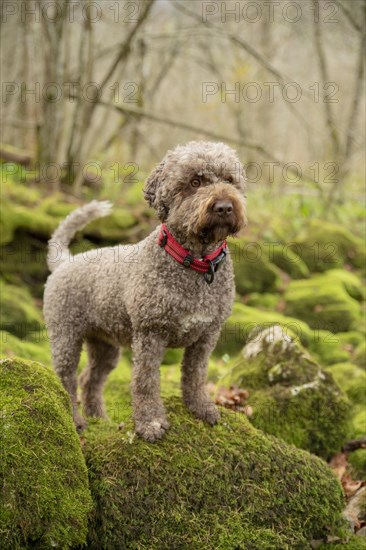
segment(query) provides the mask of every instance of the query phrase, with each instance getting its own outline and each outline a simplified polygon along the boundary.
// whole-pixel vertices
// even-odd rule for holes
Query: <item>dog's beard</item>
[[[239,223],[238,225],[234,219],[233,220],[229,220],[217,222],[210,222],[206,226],[205,224],[202,228],[198,228],[197,235],[199,241],[204,244],[215,243],[225,240],[229,235],[234,235],[238,232],[240,228]]]

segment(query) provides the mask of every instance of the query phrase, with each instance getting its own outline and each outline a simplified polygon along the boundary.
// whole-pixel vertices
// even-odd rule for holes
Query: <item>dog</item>
[[[83,341],[87,345],[88,364],[79,379],[83,412],[86,417],[105,417],[103,387],[109,373],[118,363],[121,346],[131,346],[133,358],[132,380],[131,384],[133,413],[136,433],[152,443],[162,437],[169,426],[160,391],[160,365],[166,348],[185,348],[182,364],[181,382],[183,401],[194,416],[213,425],[218,421],[219,411],[208,395],[205,386],[209,356],[215,347],[224,321],[231,313],[235,292],[232,262],[226,246],[226,238],[237,233],[246,223],[243,169],[235,151],[223,143],[193,141],[169,151],[147,179],[144,189],[144,195],[150,206],[156,210],[161,223],[150,235],[136,245],[98,249],[97,262],[89,263],[81,253],[70,257],[68,246],[75,233],[92,220],[109,214],[111,206],[108,202],[94,201],[72,212],[58,227],[49,242],[48,263],[51,273],[46,283],[44,297],[44,315],[49,333],[54,367],[71,398],[74,421],[79,432],[87,425],[78,409],[77,396],[77,370]]]

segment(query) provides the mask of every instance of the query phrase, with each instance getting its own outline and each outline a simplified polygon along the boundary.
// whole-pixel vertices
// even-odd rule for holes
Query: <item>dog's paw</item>
[[[84,416],[88,417],[101,418],[108,421],[109,419],[105,409],[105,406],[103,401],[95,401],[97,400],[89,402],[82,401],[82,409]]]
[[[146,440],[150,442],[155,442],[162,438],[166,430],[168,429],[169,425],[168,421],[165,419],[156,419],[149,422],[136,422],[135,430],[138,435]]]
[[[79,414],[75,415],[74,416],[74,422],[76,429],[79,434],[81,434],[84,429],[86,429],[86,428],[88,424],[86,420]]]
[[[206,401],[202,401],[186,403],[187,408],[190,410],[195,417],[204,421],[213,426],[217,423],[220,417],[220,413],[218,409],[212,401],[208,400]]]

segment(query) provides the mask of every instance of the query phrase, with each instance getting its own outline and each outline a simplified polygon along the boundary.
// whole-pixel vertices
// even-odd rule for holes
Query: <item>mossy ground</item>
[[[244,416],[224,411],[219,425],[212,428],[194,419],[183,407],[179,398],[172,398],[167,403],[171,427],[163,441],[153,446],[133,436],[131,422],[127,419],[122,431],[102,421],[95,421],[85,433],[84,450],[90,476],[90,484],[95,504],[90,526],[88,548],[114,548],[118,547],[160,549],[167,548],[184,549],[190,547],[201,549],[211,548],[266,549],[306,548],[312,538],[323,537],[329,527],[338,524],[338,514],[343,504],[339,485],[323,461],[273,438],[265,436],[251,426]]]
[[[15,359],[1,361],[0,368],[2,443],[1,472],[3,488],[0,498],[2,511],[0,521],[0,549],[39,548],[71,548],[85,542],[88,516],[92,504],[88,484],[88,477],[78,438],[72,422],[70,400],[55,374],[38,363]]]

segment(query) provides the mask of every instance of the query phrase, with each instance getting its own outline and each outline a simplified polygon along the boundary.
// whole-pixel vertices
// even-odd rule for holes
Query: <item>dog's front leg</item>
[[[206,388],[206,382],[208,363],[209,357],[215,346],[219,336],[219,332],[206,335],[190,346],[185,349],[182,367],[182,376],[181,381],[183,400],[188,409],[198,418],[207,422],[211,425],[216,424],[220,415],[217,408],[208,395]]]
[[[169,425],[160,395],[160,366],[165,349],[165,343],[155,334],[138,333],[134,335],[132,346],[133,357],[132,390],[133,415],[135,423],[135,429],[136,433],[148,441],[153,442],[161,438]]]

